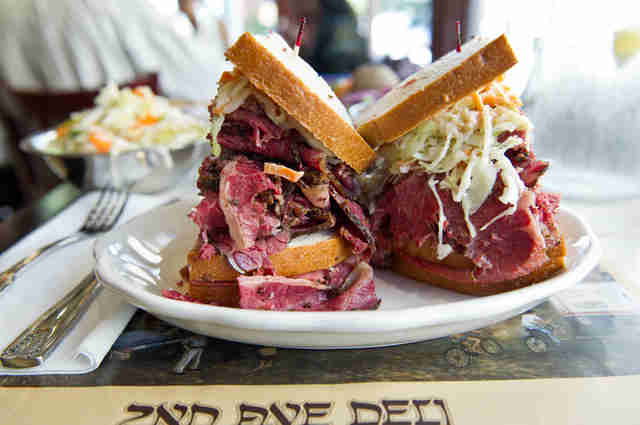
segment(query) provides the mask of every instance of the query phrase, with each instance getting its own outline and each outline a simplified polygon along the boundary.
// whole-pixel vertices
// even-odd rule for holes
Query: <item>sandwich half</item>
[[[359,202],[361,192],[357,176],[373,162],[375,153],[356,131],[346,110],[322,78],[276,34],[256,36],[246,33],[225,53],[236,69],[221,76],[218,93],[210,105],[212,155],[206,158],[200,167],[197,185],[203,198],[189,215],[199,228],[198,240],[188,256],[183,276],[189,296],[198,301],[234,307],[274,310],[347,310],[376,308],[379,304],[369,261],[376,248],[368,218]]]
[[[358,131],[376,149],[379,156],[374,172],[367,174],[367,186],[371,188],[373,203],[372,225],[377,243],[375,263],[390,266],[397,272],[419,280],[459,292],[475,295],[490,295],[536,283],[556,273],[564,267],[565,248],[556,217],[559,204],[559,196],[542,191],[538,180],[550,165],[536,158],[532,148],[532,125],[521,110],[521,103],[504,82],[502,75],[518,61],[503,34],[495,39],[473,39],[462,46],[461,52],[453,51],[405,80],[360,114],[355,120]]]

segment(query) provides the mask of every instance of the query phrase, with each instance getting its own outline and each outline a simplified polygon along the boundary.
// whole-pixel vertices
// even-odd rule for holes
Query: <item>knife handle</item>
[[[31,325],[20,334],[0,355],[0,364],[7,368],[30,368],[42,364],[86,310],[101,288],[92,271],[72,290],[57,303],[43,314]]]

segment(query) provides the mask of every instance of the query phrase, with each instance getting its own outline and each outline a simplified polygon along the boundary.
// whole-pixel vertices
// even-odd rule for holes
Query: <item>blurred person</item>
[[[17,145],[20,138],[42,126],[10,95],[16,92],[49,94],[90,91],[96,90],[110,82],[122,83],[131,82],[142,74],[158,73],[160,92],[168,97],[202,102],[210,100],[215,94],[219,77],[228,66],[224,61],[225,37],[218,22],[198,22],[196,10],[199,0],[173,0],[176,12],[181,11],[182,15],[169,16],[168,3],[151,0],[19,0],[0,0],[0,122],[6,129],[0,132],[0,151],[8,151],[21,187],[26,200],[37,198],[57,182],[38,158],[31,157],[19,152]],[[15,199],[3,199],[6,192],[0,196],[0,203],[16,203]]]
[[[340,73],[348,73],[368,61],[368,49],[366,39],[358,33],[358,24],[355,12],[346,0],[310,0],[306,1],[290,0],[278,0],[279,20],[279,30],[288,42],[293,45],[296,39],[300,17],[307,17],[300,54],[307,61],[321,74]]]
[[[159,13],[152,0],[28,0],[0,0],[0,56],[4,59],[0,63],[0,78],[11,88],[41,90],[65,90],[94,89],[112,81],[119,83],[133,80],[139,73],[158,72],[162,90],[167,96],[196,100],[208,100],[215,94],[218,77],[224,69],[223,38],[218,26],[206,26],[196,20],[193,0],[175,0],[194,27],[191,32],[177,26],[170,18]]]

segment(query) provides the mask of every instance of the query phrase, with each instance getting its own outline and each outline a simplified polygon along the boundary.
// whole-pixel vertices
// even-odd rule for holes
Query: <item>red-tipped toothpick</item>
[[[299,52],[304,29],[304,27],[307,21],[306,17],[301,17],[303,18],[300,18],[299,28],[295,45],[294,50],[295,54],[299,56]]]
[[[456,52],[461,52],[461,25],[460,20],[456,20],[456,24],[457,40]]]

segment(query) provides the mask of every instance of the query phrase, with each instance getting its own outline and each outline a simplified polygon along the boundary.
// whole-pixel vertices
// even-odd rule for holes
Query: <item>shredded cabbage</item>
[[[521,194],[525,187],[516,170],[505,155],[506,151],[523,143],[521,138],[514,136],[509,137],[499,144],[497,137],[506,131],[524,130],[528,136],[533,127],[530,121],[519,111],[517,98],[510,97],[508,88],[495,81],[481,95],[505,101],[491,106],[484,104],[480,110],[470,95],[444,110],[437,113],[393,143],[382,146],[377,152],[385,159],[386,169],[393,174],[401,174],[418,169],[433,174],[444,174],[443,178],[437,183],[437,187],[450,190],[454,201],[460,202],[470,235],[474,237],[477,232],[470,219],[488,198],[499,175],[505,187],[498,200],[510,207],[483,227],[481,231],[496,220],[515,211]],[[443,244],[439,238],[439,247]],[[528,138],[523,142],[528,145]],[[436,183],[433,188],[435,194]]]
[[[211,118],[211,123],[209,133],[211,137],[210,140],[211,148],[211,154],[217,157],[221,152],[221,148],[217,140],[217,136],[222,127],[225,118],[224,115],[213,114]]]
[[[169,148],[180,148],[205,137],[207,129],[206,123],[186,114],[176,107],[171,105],[168,99],[153,94],[149,87],[139,87],[135,89],[126,88],[119,90],[115,84],[110,84],[100,91],[95,100],[95,107],[71,114],[70,119],[62,123],[57,130],[58,136],[49,147],[53,150],[65,153],[79,153],[108,152],[115,154],[124,151],[154,146]],[[96,137],[101,141],[101,145],[95,143]]]
[[[446,218],[442,202],[436,188],[437,180],[432,176],[428,183],[430,188],[434,195],[438,204],[439,210],[438,235],[437,258],[441,260],[448,256],[453,250],[450,245],[443,243],[443,239],[444,225]]]

